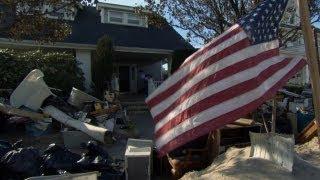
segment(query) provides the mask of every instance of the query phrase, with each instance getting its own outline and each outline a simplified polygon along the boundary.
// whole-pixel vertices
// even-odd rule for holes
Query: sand
[[[270,161],[258,158],[250,158],[250,147],[242,148],[231,148],[225,153],[221,155],[207,168],[201,171],[196,171],[187,173],[186,175],[181,178],[184,180],[196,180],[226,179],[230,180],[237,179],[241,179],[245,180],[250,179],[254,180],[261,179],[280,179],[284,180],[303,179],[307,180],[320,179],[320,169],[314,165],[317,165],[317,161],[312,161],[313,165],[305,160],[311,159],[313,157],[307,155],[309,151],[304,150],[308,144],[305,144],[304,147],[300,146],[296,146],[297,154],[294,161],[293,173],[289,171],[274,163]],[[309,143],[313,150],[313,142]],[[304,155],[301,159],[298,155]],[[319,161],[319,155],[318,157],[318,163]]]
[[[314,138],[309,142],[302,145],[295,146],[295,150],[299,156],[303,159],[320,168],[320,151],[318,143],[318,138]]]

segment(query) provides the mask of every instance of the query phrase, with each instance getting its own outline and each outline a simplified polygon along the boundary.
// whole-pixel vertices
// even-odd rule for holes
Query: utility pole
[[[301,22],[301,26],[304,37],[305,45],[305,50],[307,58],[307,62],[309,66],[310,73],[312,86],[313,99],[315,116],[316,121],[317,125],[318,133],[319,147],[320,145],[320,85],[319,83],[320,79],[318,62],[317,55],[316,46],[315,48],[314,34],[311,26],[310,19],[310,13],[309,9],[308,2],[307,0],[299,0],[299,7]]]

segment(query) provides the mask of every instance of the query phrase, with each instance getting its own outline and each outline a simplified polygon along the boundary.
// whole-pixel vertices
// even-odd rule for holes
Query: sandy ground
[[[250,151],[250,147],[243,148],[239,149],[237,148],[233,148],[229,149],[226,153],[221,155],[207,168],[201,171],[197,171],[191,172],[185,175],[182,179],[185,180],[189,180],[200,179],[198,180],[225,179],[231,180],[236,179],[241,179],[245,180],[250,179],[254,180],[259,179],[270,179],[293,180],[298,179],[313,180],[320,179],[320,169],[303,160],[307,160],[314,158],[317,158],[317,162],[313,161],[313,165],[319,165],[319,151],[316,156],[310,155],[314,152],[305,150],[306,147],[300,146],[296,147],[298,155],[302,155],[303,161],[299,156],[296,156],[292,173],[272,162],[267,160],[256,158],[249,158]],[[303,146],[312,146],[313,142],[310,143]]]
[[[302,145],[297,146],[296,145],[295,150],[301,158],[320,168],[320,151],[318,143],[318,139],[316,137],[309,142]]]

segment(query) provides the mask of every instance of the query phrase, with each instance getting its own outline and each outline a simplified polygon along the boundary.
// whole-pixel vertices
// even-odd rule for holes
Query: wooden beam
[[[320,141],[320,126],[319,128],[320,122],[320,86],[319,82],[320,80],[319,69],[316,50],[314,38],[314,33],[313,33],[310,21],[310,13],[308,3],[308,1],[304,0],[299,0],[299,8],[301,21],[301,25],[304,37],[306,54],[310,72],[312,85],[313,98],[315,117],[317,123],[318,135],[319,143]]]
[[[272,121],[271,132],[274,133],[275,133],[276,125],[276,116],[277,102],[276,97],[274,97],[272,101]]]

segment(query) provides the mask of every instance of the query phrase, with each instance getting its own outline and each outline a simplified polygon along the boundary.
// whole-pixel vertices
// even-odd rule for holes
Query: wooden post
[[[272,123],[271,132],[274,133],[275,133],[276,125],[276,116],[277,102],[276,97],[274,97],[272,101],[272,107],[273,105],[272,110]]]
[[[320,112],[320,85],[319,83],[320,79],[318,62],[313,33],[311,26],[310,19],[310,13],[309,9],[308,2],[307,0],[299,0],[299,7],[301,22],[301,26],[304,37],[305,45],[305,49],[310,72],[312,86],[313,98],[315,117],[317,123],[319,146],[320,144]]]

